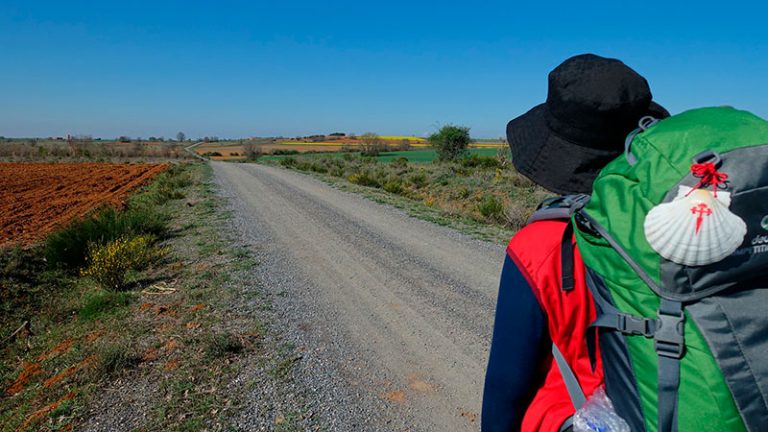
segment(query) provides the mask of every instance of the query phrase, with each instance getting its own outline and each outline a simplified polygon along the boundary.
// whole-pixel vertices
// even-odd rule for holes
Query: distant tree
[[[121,136],[117,138],[117,141],[123,143],[127,143],[131,142],[131,141],[130,137],[126,136]]]
[[[444,161],[455,161],[464,155],[471,141],[468,127],[452,125],[447,125],[442,127],[439,131],[429,136],[428,140],[432,146],[436,149],[439,160]]]
[[[409,139],[402,139],[399,144],[398,146],[398,150],[402,151],[406,151],[410,150],[411,144]]]
[[[243,153],[247,161],[256,161],[262,154],[261,150],[257,144],[254,140],[246,140],[243,145],[244,152]]]
[[[376,134],[369,132],[360,136],[361,142],[361,151],[362,155],[371,156],[378,156],[381,152],[386,150],[386,146],[383,140]]]
[[[336,137],[342,137],[346,136],[346,134],[341,132],[336,132],[329,134],[329,136]]]
[[[181,131],[176,134],[176,140],[180,142],[182,142],[186,140],[186,135],[182,132]]]

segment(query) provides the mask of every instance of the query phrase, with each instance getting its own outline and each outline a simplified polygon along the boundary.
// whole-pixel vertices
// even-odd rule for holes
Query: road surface
[[[471,431],[479,429],[482,386],[492,326],[498,280],[504,256],[503,245],[477,241],[444,227],[408,217],[400,211],[336,189],[309,176],[284,169],[260,165],[212,162],[219,192],[229,200],[241,241],[253,249],[260,262],[256,272],[274,298],[277,319],[301,357],[295,371],[296,379],[309,389],[308,409],[325,430],[410,431]]]

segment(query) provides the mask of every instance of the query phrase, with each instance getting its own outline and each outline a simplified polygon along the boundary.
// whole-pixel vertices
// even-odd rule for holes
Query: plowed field
[[[0,246],[15,244],[28,245],[75,218],[84,216],[93,209],[105,204],[118,206],[122,204],[131,190],[143,184],[153,177],[167,168],[168,164],[113,164],[101,163],[49,164],[27,163],[0,163]]]

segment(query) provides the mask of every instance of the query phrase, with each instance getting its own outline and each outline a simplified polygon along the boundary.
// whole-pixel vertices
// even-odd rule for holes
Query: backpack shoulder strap
[[[572,216],[586,205],[589,199],[589,195],[583,194],[569,195],[549,198],[541,203],[528,221],[529,224],[539,221],[552,220],[560,220],[569,221]],[[571,223],[568,223],[564,231],[561,241],[561,264],[562,290],[566,291],[570,291],[574,288],[573,265],[573,254],[574,254],[572,241],[573,233],[573,227]]]
[[[536,210],[528,220],[526,224],[544,220],[561,220],[570,219],[573,214],[583,208],[589,200],[590,196],[585,194],[578,194],[574,195],[566,195],[549,198],[546,199],[539,204]]]

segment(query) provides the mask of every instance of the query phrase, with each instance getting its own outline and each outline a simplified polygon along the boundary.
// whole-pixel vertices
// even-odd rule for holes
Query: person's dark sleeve
[[[527,280],[514,262],[507,256],[502,270],[492,342],[484,389],[481,424],[482,432],[501,432],[518,431],[527,408],[543,378],[542,365],[545,361],[551,345],[547,331],[546,318]]]

